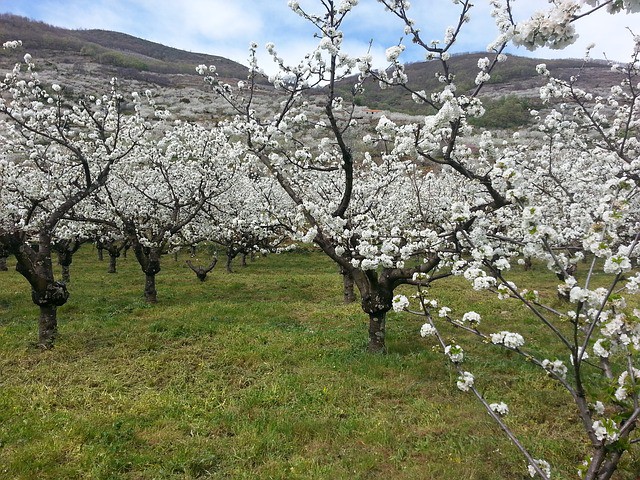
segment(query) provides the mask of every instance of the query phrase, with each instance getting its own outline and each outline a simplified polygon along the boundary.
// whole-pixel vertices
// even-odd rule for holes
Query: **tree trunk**
[[[69,285],[70,282],[70,266],[68,265],[61,265],[62,273],[62,281]]]
[[[145,284],[144,293],[145,301],[149,303],[157,303],[157,294],[155,282],[155,275],[160,272],[161,268],[160,263],[160,258],[163,246],[147,247],[142,245],[136,241],[133,246],[135,255],[140,265],[142,270],[145,274]]]
[[[70,266],[73,260],[73,255],[78,251],[82,244],[82,242],[78,239],[68,239],[64,240],[59,240],[54,243],[53,247],[57,253],[58,257],[58,262],[62,269],[62,280],[66,283],[70,283]]]
[[[7,261],[10,254],[9,248],[0,243],[0,271],[8,271]]]
[[[108,273],[117,273],[117,268],[116,270],[117,265],[117,261],[118,255],[112,255],[110,252],[109,256],[109,260]]]
[[[53,281],[53,276],[46,278],[38,277],[37,272],[33,279],[32,286],[32,300],[40,308],[38,345],[43,348],[52,348],[57,334],[57,307],[65,304],[68,298],[69,294],[64,283]]]
[[[97,245],[97,256],[99,261],[103,261],[104,257],[103,253],[103,249],[102,245]]]
[[[226,266],[226,270],[228,273],[232,273],[232,261],[234,257],[232,254],[227,253],[226,259],[227,257]]]
[[[340,272],[342,276],[343,282],[343,286],[344,304],[350,304],[355,301],[354,279],[349,271],[341,267]]]
[[[49,349],[53,347],[54,341],[57,335],[57,307],[54,305],[47,304],[40,306],[39,329],[39,334],[38,345],[42,348]]]
[[[386,333],[386,312],[379,311],[374,313],[369,313],[369,338],[368,351],[371,353],[386,353],[385,335]]]
[[[157,303],[157,293],[155,281],[155,273],[146,273],[145,278],[145,288],[144,293],[146,303]]]
[[[378,277],[377,271],[367,270],[365,271],[354,269],[351,274],[360,292],[362,309],[369,317],[369,338],[368,351],[371,353],[386,353],[385,335],[386,331],[385,325],[386,319],[386,313],[392,308],[393,290],[393,286],[386,280],[386,276]]]
[[[65,284],[54,279],[53,266],[51,258],[51,236],[45,232],[40,232],[37,244],[32,245],[24,242],[23,238],[19,236],[8,237],[9,248],[16,258],[16,270],[31,284],[32,294],[32,300],[40,309],[38,344],[45,348],[51,348],[55,339],[57,327],[56,309],[68,300],[69,294]]]
[[[241,265],[243,267],[247,267],[247,254],[245,253],[242,254]]]

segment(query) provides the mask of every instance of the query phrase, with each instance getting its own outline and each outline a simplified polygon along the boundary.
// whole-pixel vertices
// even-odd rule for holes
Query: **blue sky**
[[[297,63],[314,45],[313,30],[300,18],[288,9],[286,0],[0,0],[0,12],[20,15],[61,27],[90,29],[95,28],[118,31],[170,46],[190,51],[224,56],[246,64],[248,44],[253,41],[262,46],[269,41],[275,43],[278,51],[285,59]],[[624,29],[629,27],[640,36],[640,14],[624,14],[610,15],[605,12],[599,12],[578,22],[577,27],[581,37],[576,44],[562,51],[555,51],[547,49],[530,52],[522,48],[509,50],[513,54],[546,58],[569,57],[582,58],[587,44],[596,42],[592,57],[603,58],[603,51],[611,59],[622,61],[628,60],[632,47],[632,35]],[[370,39],[374,40],[372,51],[381,67],[384,62],[384,49],[398,43],[403,31],[402,25],[375,0],[361,0],[344,27],[346,49],[355,56],[367,51]],[[451,0],[413,0],[410,13],[421,27],[425,38],[432,39],[442,38],[446,27],[454,21],[456,11]],[[487,0],[476,0],[475,12],[457,47],[456,52],[483,51],[495,35]],[[518,0],[514,3],[522,16],[547,6],[546,0]],[[408,48],[402,58],[406,61],[419,61],[424,59],[424,52]],[[265,54],[260,62],[263,69],[270,71],[270,63]],[[303,0],[299,3],[304,7],[317,4],[319,0]]]

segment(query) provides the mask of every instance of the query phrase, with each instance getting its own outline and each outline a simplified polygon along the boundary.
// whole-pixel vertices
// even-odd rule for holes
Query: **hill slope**
[[[194,70],[198,64],[215,64],[222,79],[231,83],[246,78],[247,67],[223,57],[183,51],[121,33],[101,30],[70,30],[8,14],[0,14],[0,41],[19,39],[23,41],[23,50],[31,53],[38,63],[42,78],[50,81],[57,80],[73,87],[95,88],[98,79],[108,79],[114,76],[132,83],[134,88],[155,88],[177,112],[191,118],[217,118],[229,112],[214,96],[205,94],[202,79]],[[482,95],[496,118],[487,117],[482,120],[487,127],[514,127],[527,123],[529,109],[538,107],[536,98],[539,86],[544,82],[536,73],[536,64],[546,63],[555,76],[566,78],[579,75],[583,89],[600,90],[614,81],[607,62],[591,62],[586,64],[581,60],[544,60],[512,56],[496,68],[489,83],[483,87]],[[355,99],[358,104],[368,108],[414,114],[429,113],[423,105],[416,105],[406,91],[398,88],[382,90],[375,84],[368,83],[364,93]],[[405,67],[410,87],[430,93],[442,88],[437,78],[442,69],[441,63],[436,60],[409,64]],[[472,91],[475,87],[474,80],[478,71],[477,62],[485,53],[455,55],[450,62],[451,71],[455,74],[459,91]],[[10,68],[23,54],[0,50],[0,68]],[[261,88],[260,95],[263,103],[271,103],[278,100],[270,88]],[[345,80],[340,87],[341,95],[348,99],[354,81]]]
[[[544,62],[555,77],[567,79],[573,76],[579,77],[581,87],[590,90],[600,90],[616,81],[608,63],[603,61],[594,61],[587,63],[578,59],[560,59],[556,60],[528,58],[515,56],[510,56],[507,61],[498,65],[494,71],[491,79],[483,88],[480,95],[490,101],[496,101],[501,97],[513,95],[519,97],[526,103],[534,101],[543,80],[536,72],[536,66]],[[376,85],[368,84],[363,95],[358,99],[359,103],[365,104],[371,108],[385,110],[393,108],[409,113],[424,112],[424,106],[416,105],[403,89],[379,89]],[[405,70],[409,79],[409,87],[415,90],[425,90],[428,94],[440,90],[443,86],[438,81],[438,76],[442,71],[442,63],[438,60],[407,64]],[[479,59],[485,57],[487,53],[472,53],[453,56],[450,61],[451,72],[455,75],[458,91],[469,92],[475,90],[475,78],[478,72],[477,64]],[[342,91],[344,96],[348,94],[348,87],[344,85]]]
[[[246,76],[246,67],[238,63],[219,56],[194,53],[184,51],[117,32],[98,30],[72,30],[56,27],[14,15],[2,14],[0,18],[0,41],[20,39],[27,51],[40,57],[64,62],[75,61],[100,64],[106,66],[140,72],[148,72],[164,74],[180,74],[195,75],[195,66],[199,64],[215,64],[221,76],[231,78],[242,78]]]

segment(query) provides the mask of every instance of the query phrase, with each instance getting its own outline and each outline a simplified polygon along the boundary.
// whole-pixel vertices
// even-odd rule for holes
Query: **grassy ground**
[[[158,280],[159,304],[151,306],[142,303],[143,277],[132,256],[119,262],[119,274],[109,275],[88,246],[73,259],[70,302],[59,310],[60,334],[55,349],[41,352],[30,346],[36,337],[36,313],[25,280],[14,271],[0,273],[0,479],[176,479],[204,477],[238,479],[526,479],[525,463],[471,396],[455,389],[456,376],[429,341],[419,338],[420,319],[392,313],[388,323],[388,356],[366,355],[366,321],[358,305],[341,305],[340,280],[333,265],[318,253],[299,253],[263,258],[230,275],[218,268],[201,284],[183,262],[166,257]],[[574,467],[584,455],[581,433],[564,392],[538,372],[507,353],[482,345],[469,348],[469,365],[490,401],[507,401],[512,411],[509,421],[538,458],[546,458],[554,467],[554,478],[575,478]],[[455,279],[444,282],[433,293],[458,310],[475,309],[497,325],[526,334],[532,349],[548,349],[548,340],[521,308],[493,301],[479,294],[461,295],[462,285]],[[634,480],[640,468],[637,446],[629,455],[617,479]],[[450,331],[451,340],[466,345],[458,332]]]

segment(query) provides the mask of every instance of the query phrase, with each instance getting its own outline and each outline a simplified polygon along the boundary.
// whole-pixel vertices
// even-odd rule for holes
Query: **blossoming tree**
[[[537,122],[537,136],[516,135],[506,147],[495,143],[489,134],[484,134],[478,155],[487,180],[507,203],[497,210],[466,213],[464,220],[472,222],[457,234],[464,255],[453,263],[453,273],[464,276],[475,290],[493,291],[501,300],[521,302],[557,342],[557,346],[528,346],[522,334],[507,330],[493,332],[483,327],[482,317],[474,311],[454,312],[428,295],[428,278],[419,288],[415,306],[403,295],[394,299],[396,310],[409,310],[428,319],[421,329],[422,336],[435,336],[443,352],[458,371],[458,389],[474,393],[526,458],[531,477],[551,478],[551,464],[535,457],[511,430],[503,418],[510,410],[504,402],[489,403],[476,387],[476,377],[462,366],[466,359],[462,346],[448,343],[438,324],[442,320],[489,344],[515,352],[560,384],[573,399],[588,445],[587,459],[577,468],[582,479],[611,479],[623,455],[638,440],[636,431],[640,409],[639,369],[640,310],[636,309],[640,278],[633,270],[640,256],[639,145],[639,115],[640,41],[636,38],[636,49],[628,66],[613,66],[622,79],[604,95],[581,90],[578,76],[565,81],[552,77],[543,64],[537,70],[548,79],[541,89],[541,98],[549,108],[544,113],[532,112]],[[539,15],[523,26],[512,25],[504,32],[523,36],[518,40],[533,44],[553,39],[562,45],[574,35],[569,23],[578,18],[578,3],[565,1],[567,10],[554,9],[554,15]],[[557,288],[566,305],[559,308],[538,293],[535,276],[530,276],[531,285],[517,285],[508,278],[512,262],[522,262],[533,258],[543,262],[564,282]],[[578,276],[574,265],[582,259],[588,260],[586,273]],[[548,28],[538,25],[539,33],[522,35],[545,17]],[[638,11],[638,2],[624,2],[625,9]],[[623,7],[622,2],[601,2],[615,10]],[[598,269],[608,276],[596,279]],[[406,20],[406,12],[395,10]]]
[[[617,114],[611,136],[593,114],[583,109],[583,126],[600,137],[609,151],[605,168],[590,169],[599,160],[591,146],[555,143],[551,151],[537,145],[503,150],[495,147],[491,133],[482,133],[477,154],[467,146],[472,133],[467,118],[484,113],[478,95],[499,63],[507,59],[502,53],[509,41],[529,46],[550,45],[559,49],[573,40],[574,22],[605,7],[611,12],[640,10],[639,1],[563,1],[521,23],[515,23],[511,1],[491,1],[499,36],[488,46],[489,56],[479,61],[475,90],[459,92],[449,62],[450,50],[463,31],[473,7],[471,1],[453,0],[459,10],[458,23],[444,30],[444,40],[426,41],[423,30],[408,15],[410,4],[404,0],[379,0],[405,24],[405,34],[425,50],[427,58],[440,61],[442,90],[432,95],[409,87],[401,60],[404,45],[390,46],[386,55],[393,69],[374,71],[370,58],[351,59],[342,52],[341,22],[358,1],[326,1],[320,14],[312,13],[298,1],[289,1],[290,8],[317,27],[320,45],[297,66],[286,66],[272,45],[266,46],[281,71],[270,79],[283,94],[282,108],[271,117],[259,117],[253,107],[254,80],[259,71],[253,59],[248,81],[235,88],[219,83],[211,68],[206,79],[238,109],[235,127],[246,139],[251,154],[278,182],[298,208],[291,227],[301,239],[315,243],[353,277],[361,293],[363,310],[370,315],[370,351],[383,351],[385,314],[394,302],[399,311],[410,305],[404,296],[391,301],[394,288],[402,283],[418,283],[422,293],[442,272],[435,268],[449,268],[469,279],[475,289],[498,289],[503,297],[513,296],[532,308],[532,312],[557,335],[573,362],[573,380],[566,380],[564,362],[541,359],[536,362],[573,395],[593,451],[585,470],[585,478],[611,478],[638,418],[636,346],[634,313],[621,314],[622,305],[609,301],[637,250],[637,214],[625,217],[614,204],[627,205],[637,190],[627,179],[606,177],[613,171],[627,171],[633,160],[615,159],[620,142],[630,149],[629,158],[637,158],[636,121],[636,83],[630,82],[626,109]],[[362,79],[372,77],[384,88],[393,86],[407,90],[417,102],[429,105],[436,113],[411,124],[395,124],[384,117],[364,143],[377,142],[378,148],[356,148],[352,104],[334,93],[336,82],[358,68]],[[538,305],[534,293],[524,293],[500,276],[516,251],[525,259],[543,257],[564,280],[576,311],[569,315]],[[601,399],[591,406],[584,389],[587,347],[596,345],[601,357],[607,354],[610,339],[621,354],[616,377],[621,392],[607,408]],[[578,257],[576,247],[587,240],[580,233],[589,231],[593,242],[604,235],[605,268],[615,276],[610,287],[592,296],[589,284],[578,287],[571,267]],[[479,317],[468,311],[461,320],[451,321],[490,342],[523,353],[523,336],[506,330],[486,335],[477,328]],[[604,189],[595,204],[578,200],[585,195],[583,182],[574,182],[575,192],[564,183],[582,172]],[[586,168],[561,174],[554,169],[545,178],[541,167],[560,154]],[[301,93],[322,84],[328,95],[316,116]],[[531,475],[549,479],[548,464],[535,458],[514,438],[527,458]],[[464,359],[462,348],[440,340],[444,352],[456,366]],[[547,316],[558,314],[572,320],[573,333],[561,332]],[[459,389],[478,393],[472,374],[460,369]],[[615,318],[621,329],[611,326],[598,345],[595,332],[605,322]],[[509,409],[504,404],[483,402],[496,420]],[[559,224],[588,211],[582,225],[562,230]],[[425,202],[424,191],[439,188],[446,191],[447,204],[434,196]],[[519,190],[531,184],[540,189],[537,203]],[[421,312],[430,317],[434,304],[419,294]],[[437,181],[431,182],[426,170],[437,167]],[[423,334],[438,330],[433,322],[427,322]],[[605,379],[617,369],[601,366]],[[558,198],[573,195],[569,207]],[[514,178],[522,178],[518,188],[513,187]],[[555,128],[554,112],[547,121]],[[631,190],[629,197],[613,193]],[[572,130],[561,120],[558,128]],[[421,264],[412,264],[416,257],[425,259]],[[442,318],[450,318],[447,309],[441,311]],[[620,134],[621,127],[634,133]],[[635,289],[636,276],[628,284]]]
[[[157,302],[156,277],[161,268],[161,255],[167,251],[198,242],[201,237],[197,220],[205,205],[230,188],[238,165],[238,156],[241,151],[236,144],[230,141],[221,129],[211,129],[184,122],[177,122],[172,126],[149,137],[150,141],[136,148],[135,156],[115,167],[105,189],[101,194],[105,209],[96,216],[87,213],[85,220],[119,229],[131,243],[133,250],[145,276],[144,296],[147,302],[153,303]],[[195,238],[186,238],[189,234]]]
[[[222,247],[226,256],[226,271],[232,273],[232,262],[238,255],[242,256],[243,266],[246,266],[246,256],[276,252],[285,247],[284,243],[289,239],[283,223],[278,217],[293,207],[288,198],[284,197],[269,177],[250,176],[250,172],[242,172],[236,178],[231,186],[213,202],[209,202],[205,207],[203,214],[206,229],[204,240]]]
[[[71,97],[63,86],[56,84],[47,85],[39,80],[31,55],[25,54],[23,64],[18,64],[4,78],[0,85],[0,120],[1,124],[0,151],[0,243],[16,257],[18,271],[31,285],[33,302],[40,308],[38,343],[44,347],[51,347],[57,332],[56,308],[66,303],[69,294],[65,284],[55,279],[51,260],[52,242],[61,221],[70,214],[79,203],[93,195],[103,187],[114,165],[129,156],[148,128],[148,124],[138,108],[125,114],[125,103],[140,104],[137,98],[127,98],[121,93],[117,80],[113,79],[106,93],[98,95],[78,93]]]
[[[407,128],[383,117],[376,126],[359,125],[354,116],[355,106],[352,100],[340,97],[336,92],[337,83],[358,70],[364,77],[369,71],[370,56],[357,60],[342,52],[343,34],[340,30],[343,20],[358,2],[354,1],[322,2],[323,11],[318,14],[306,12],[298,2],[290,2],[291,8],[317,28],[319,44],[298,66],[288,66],[279,56],[273,44],[266,47],[281,70],[269,80],[282,95],[280,109],[266,116],[259,115],[254,105],[258,91],[254,88],[260,71],[255,60],[256,45],[252,46],[249,77],[235,88],[219,82],[213,67],[199,66],[199,70],[216,91],[233,105],[238,113],[230,127],[247,140],[248,155],[262,176],[274,178],[295,207],[281,216],[295,239],[315,243],[354,281],[360,292],[363,310],[369,315],[369,351],[385,352],[385,330],[386,314],[392,307],[393,290],[400,284],[414,282],[415,273],[435,271],[441,261],[441,254],[455,250],[457,223],[450,220],[452,199],[456,209],[485,208],[504,202],[487,182],[461,182],[451,170],[435,174],[415,160],[415,136],[425,129],[414,126]],[[452,97],[446,93],[436,102],[443,106],[443,112],[428,129],[433,147],[440,149],[454,116],[466,111],[471,115],[480,113],[477,102],[469,100],[461,107],[447,110]],[[304,94],[322,85],[327,95],[316,105]],[[359,82],[354,89],[357,94],[363,86]],[[393,48],[389,53],[390,60],[396,58]]]

